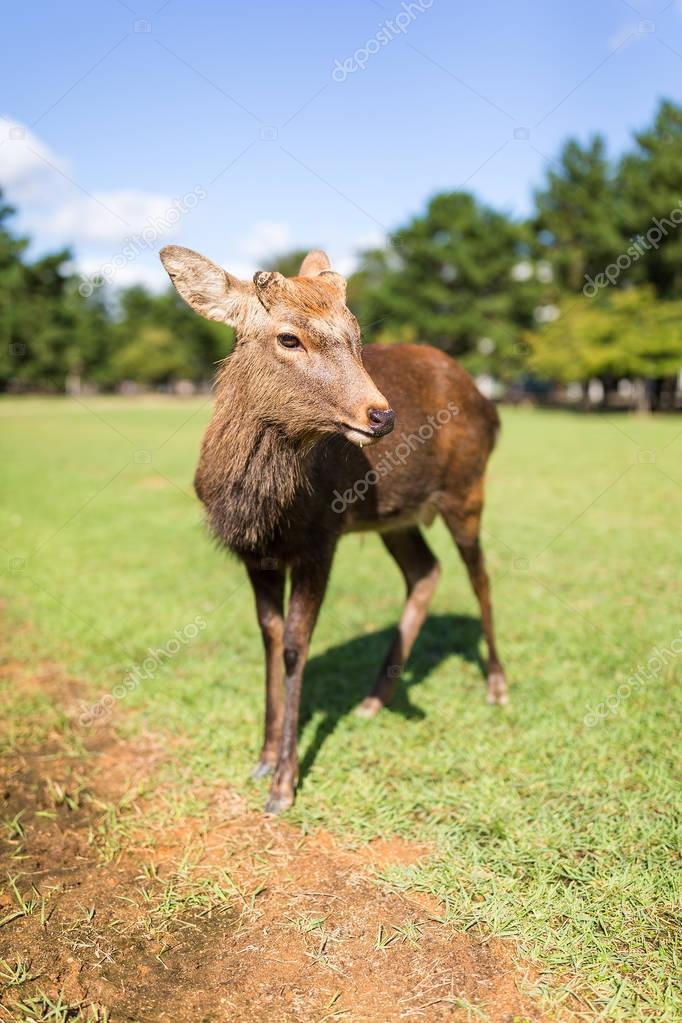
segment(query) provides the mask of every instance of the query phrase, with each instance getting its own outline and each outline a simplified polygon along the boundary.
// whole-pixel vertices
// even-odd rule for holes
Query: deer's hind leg
[[[489,704],[507,704],[508,693],[504,670],[498,656],[495,639],[490,584],[480,540],[481,518],[483,507],[483,482],[481,478],[466,495],[449,495],[442,501],[441,512],[467,570],[471,584],[480,606],[482,629],[488,649],[487,676],[487,699]]]
[[[372,690],[358,708],[360,716],[372,717],[389,702],[393,695],[404,666],[426,616],[429,604],[440,574],[439,564],[418,528],[414,527],[381,535],[382,541],[399,566],[404,577],[407,589],[407,598],[398,627]]]

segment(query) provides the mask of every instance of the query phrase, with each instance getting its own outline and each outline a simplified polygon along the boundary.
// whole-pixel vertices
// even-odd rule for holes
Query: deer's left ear
[[[299,272],[299,276],[316,276],[324,271],[331,270],[331,263],[326,253],[321,250],[311,250],[303,260]]]

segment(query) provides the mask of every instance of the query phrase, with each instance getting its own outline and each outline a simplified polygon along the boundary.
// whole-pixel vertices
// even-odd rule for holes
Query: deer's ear
[[[248,284],[233,277],[216,264],[193,250],[169,244],[160,250],[160,258],[174,286],[186,303],[198,313],[208,319],[231,324],[236,322],[244,302],[248,299],[250,288]]]
[[[320,250],[313,250],[303,259],[299,272],[299,276],[314,276],[331,269],[331,263],[326,253]]]

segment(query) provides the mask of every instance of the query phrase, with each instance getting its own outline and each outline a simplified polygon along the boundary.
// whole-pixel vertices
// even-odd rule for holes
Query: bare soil
[[[250,811],[240,797],[228,791],[205,792],[207,811],[200,816],[173,815],[173,792],[155,782],[161,764],[174,753],[164,736],[145,735],[134,741],[121,739],[110,724],[84,731],[77,723],[78,685],[50,667],[35,675],[16,665],[7,667],[17,685],[41,687],[72,708],[68,726],[54,730],[40,748],[16,748],[1,762],[0,899],[0,1020],[47,1019],[192,1023],[311,1021],[488,1020],[494,1023],[544,1019],[528,994],[535,976],[510,945],[475,931],[462,934],[440,920],[442,909],[431,896],[399,894],[377,879],[377,871],[389,863],[410,864],[429,854],[428,848],[389,837],[355,850],[320,830],[307,835],[291,825]],[[64,1016],[48,1015],[46,998],[63,999]],[[23,963],[28,977],[18,984],[9,982],[13,968]]]

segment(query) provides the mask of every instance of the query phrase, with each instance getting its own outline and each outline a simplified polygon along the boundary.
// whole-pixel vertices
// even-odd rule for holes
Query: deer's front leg
[[[281,740],[284,711],[284,674],[283,661],[284,639],[284,600],[285,572],[280,569],[260,569],[249,568],[249,575],[254,591],[257,614],[264,645],[266,681],[265,720],[264,742],[259,760],[252,773],[252,778],[261,778],[273,771],[277,761]]]
[[[307,563],[295,566],[292,571],[291,592],[284,636],[285,693],[282,737],[277,763],[265,809],[265,813],[277,813],[292,806],[298,775],[297,739],[301,685],[311,637],[324,594],[331,563],[332,551],[325,556],[319,557],[316,563]]]

